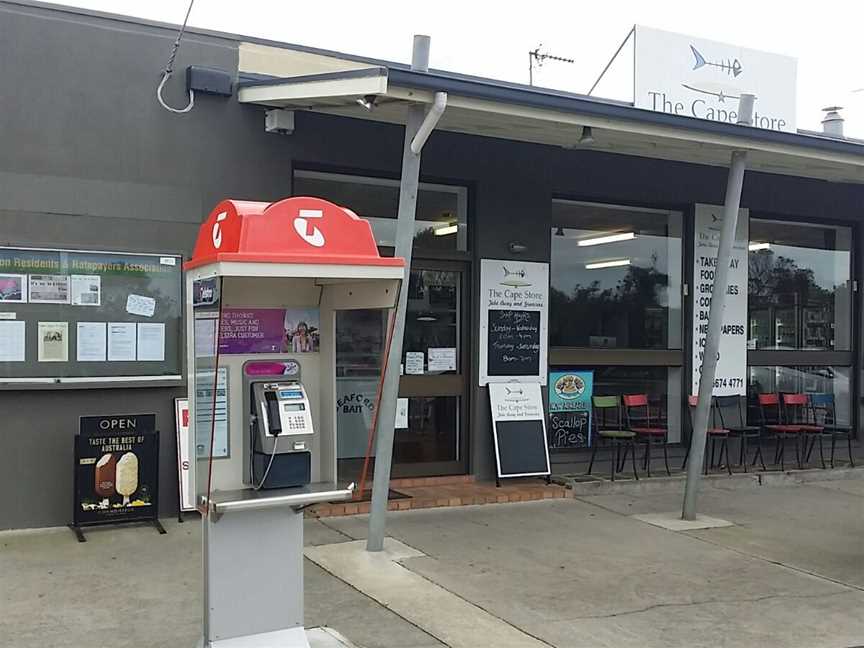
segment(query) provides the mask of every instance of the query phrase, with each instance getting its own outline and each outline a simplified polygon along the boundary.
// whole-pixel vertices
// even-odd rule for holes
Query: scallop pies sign
[[[790,57],[640,26],[635,26],[634,105],[639,108],[719,122],[736,123],[739,98],[744,93],[756,95],[753,126],[769,130],[796,132],[796,101],[797,59]]]

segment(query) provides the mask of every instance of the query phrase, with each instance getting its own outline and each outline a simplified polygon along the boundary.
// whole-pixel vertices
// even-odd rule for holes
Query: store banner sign
[[[81,417],[79,433],[75,438],[75,490],[73,518],[75,527],[143,520],[156,520],[158,512],[158,433],[149,422],[155,421],[155,415],[109,415]]]
[[[739,213],[732,255],[728,261],[730,268],[719,350],[719,356],[713,391],[713,395],[745,395],[747,352],[748,249],[749,241],[749,211],[743,208]],[[691,394],[698,394],[704,350],[707,338],[709,315],[723,213],[723,207],[698,204],[695,208],[693,280],[693,366]]]
[[[593,393],[593,371],[555,371],[549,373],[549,428],[549,448],[556,449],[589,447],[591,443],[591,400]]]
[[[796,127],[797,59],[790,57],[641,26],[635,26],[634,103],[639,108],[720,122],[735,123],[737,118],[738,101],[742,93],[755,94],[756,98],[753,126],[761,128],[795,133]]]
[[[480,345],[480,361],[479,384],[483,386],[489,383],[514,381],[546,384],[547,372],[549,265],[544,263],[481,259]]]

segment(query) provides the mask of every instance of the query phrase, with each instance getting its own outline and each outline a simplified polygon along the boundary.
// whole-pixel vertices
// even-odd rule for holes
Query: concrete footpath
[[[371,558],[362,551],[366,516],[306,521],[306,626],[330,626],[362,648],[428,648],[446,646],[662,647],[850,647],[864,645],[864,474],[847,479],[779,487],[725,488],[720,483],[705,490],[699,510],[732,523],[729,527],[680,532],[667,531],[632,516],[677,510],[682,502],[680,493],[609,494],[561,500],[401,512],[390,515],[388,553]],[[169,534],[161,537],[147,527],[90,531],[87,544],[78,544],[69,530],[0,533],[0,646],[22,648],[105,646],[146,648],[193,647],[198,638],[200,609],[200,539],[198,522],[165,523]]]

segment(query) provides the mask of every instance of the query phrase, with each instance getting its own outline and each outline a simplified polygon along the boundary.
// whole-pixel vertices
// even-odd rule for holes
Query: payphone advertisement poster
[[[306,353],[319,351],[320,314],[318,308],[224,308],[222,314],[219,335],[219,352],[227,354],[285,353]]]
[[[150,519],[157,518],[158,500],[158,434],[151,422],[156,418],[151,415],[81,416],[80,432],[75,438],[75,493],[73,519],[76,526]]]
[[[550,448],[570,448],[589,447],[591,443],[591,400],[593,392],[593,371],[556,371],[549,374],[549,413],[550,431],[549,438]]]

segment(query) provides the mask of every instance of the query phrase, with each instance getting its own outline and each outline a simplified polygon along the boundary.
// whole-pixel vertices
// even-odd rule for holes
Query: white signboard
[[[791,57],[759,51],[690,36],[637,26],[635,33],[634,103],[637,108],[734,124],[737,120],[738,99],[742,93],[754,94],[756,98],[753,126],[776,131],[796,132],[796,98],[797,60]]]
[[[713,391],[713,395],[745,395],[747,344],[747,315],[749,218],[747,210],[742,209],[739,213],[732,255],[727,261],[730,265],[729,280],[725,304],[719,349],[719,356]],[[693,283],[693,367],[691,394],[698,394],[704,346],[707,338],[708,322],[723,213],[723,207],[699,204],[695,209]]]
[[[177,436],[177,451],[180,511],[196,511],[192,474],[192,463],[189,456],[189,437],[190,431],[188,398],[176,398],[175,403],[175,416]]]
[[[534,382],[545,386],[547,377],[549,266],[544,263],[481,259],[480,310],[480,363],[479,382],[480,386],[496,382]]]
[[[489,385],[489,390],[497,473],[498,477],[517,477],[546,475],[550,474],[550,465],[545,415],[540,385],[536,383],[496,383]]]

